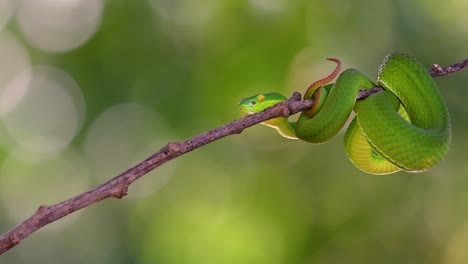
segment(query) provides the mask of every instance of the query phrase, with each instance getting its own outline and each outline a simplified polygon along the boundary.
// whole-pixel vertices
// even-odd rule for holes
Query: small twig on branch
[[[465,68],[468,68],[468,59],[465,59],[464,61],[457,63],[444,67],[442,67],[438,64],[433,64],[428,70],[428,71],[432,77],[439,77],[452,73],[459,71]]]
[[[468,68],[468,59],[467,59],[457,63],[444,67],[442,67],[438,64],[434,64],[430,67],[428,69],[429,74],[434,78],[439,77],[445,76],[445,75],[459,71],[463,69]],[[371,89],[361,90],[360,92],[357,96],[357,99],[363,99],[382,90],[382,88],[380,87],[375,87]]]
[[[128,186],[144,175],[163,164],[175,158],[226,136],[241,133],[244,129],[269,119],[282,116],[286,117],[311,108],[313,100],[305,100],[301,101],[301,95],[295,91],[290,99],[265,110],[265,111],[233,121],[229,123],[198,135],[185,141],[169,143],[161,149],[143,161],[112,179],[90,190],[59,203],[52,205],[41,205],[32,216],[4,234],[0,238],[0,254],[2,254],[18,244],[25,238],[42,227],[76,211],[102,200],[110,197],[121,198],[127,195]],[[428,71],[434,77],[438,77],[461,70],[468,67],[468,60],[445,67],[441,67],[435,63]],[[369,96],[381,90],[381,88],[377,87],[373,89],[361,91],[356,98],[361,99]]]

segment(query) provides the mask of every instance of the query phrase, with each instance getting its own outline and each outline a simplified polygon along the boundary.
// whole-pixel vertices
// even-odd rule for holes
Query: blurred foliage
[[[428,67],[431,63],[450,64],[468,57],[468,30],[465,13],[468,1],[418,1],[260,0],[152,0],[142,1],[108,0],[103,2],[102,16],[94,34],[81,46],[62,52],[45,51],[31,43],[14,16],[3,31],[12,33],[26,48],[33,65],[47,64],[61,69],[75,80],[83,94],[86,110],[83,124],[70,145],[47,159],[30,163],[38,154],[18,150],[2,126],[0,152],[1,171],[0,226],[3,233],[32,213],[39,204],[58,202],[103,182],[163,146],[165,142],[181,140],[240,117],[237,107],[238,99],[260,92],[280,92],[287,95],[296,90],[301,92],[313,81],[321,77],[333,67],[325,57],[339,57],[346,68],[354,67],[371,76],[375,76],[380,62],[387,53],[395,51],[412,54]],[[367,175],[359,171],[348,161],[339,136],[327,144],[313,145],[281,138],[272,130],[259,125],[209,145],[165,165],[131,186],[128,197],[122,201],[110,200],[101,202],[51,225],[34,234],[2,257],[2,263],[164,263],[168,264],[203,263],[298,263],[468,263],[468,255],[464,247],[468,242],[468,166],[466,162],[468,105],[463,95],[467,88],[468,76],[466,71],[437,79],[452,116],[453,145],[446,159],[433,170],[419,174],[400,173],[382,177]]]

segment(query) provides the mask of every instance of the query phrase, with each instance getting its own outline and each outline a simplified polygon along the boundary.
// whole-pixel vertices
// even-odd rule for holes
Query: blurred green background
[[[0,0],[0,232],[5,232],[29,216],[39,205],[55,203],[100,184],[157,150],[169,141],[179,141],[240,117],[237,107],[238,99],[262,92],[279,92],[289,96],[293,91],[303,91],[311,82],[325,76],[334,66],[325,57],[340,57],[345,68],[354,67],[373,77],[386,53],[397,51],[410,54],[427,66],[436,63],[446,65],[468,58],[468,1],[406,0],[391,1],[293,0],[71,0],[67,1],[25,0]],[[130,187],[128,196],[121,200],[112,199],[101,202],[45,227],[2,256],[0,263],[153,263],[174,264],[197,263],[292,263],[468,263],[468,136],[467,71],[436,79],[451,112],[453,136],[451,150],[442,163],[430,171],[419,174],[397,173],[386,177],[363,174],[348,161],[342,145],[342,134],[322,146],[284,139],[265,126],[255,126],[238,135],[225,138],[174,160],[146,176]]]

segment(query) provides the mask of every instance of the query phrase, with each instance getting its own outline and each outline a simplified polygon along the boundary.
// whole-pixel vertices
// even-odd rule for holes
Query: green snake
[[[326,142],[336,135],[346,123],[353,111],[355,115],[347,129],[344,138],[344,145],[347,155],[354,165],[363,171],[372,174],[387,174],[399,171],[416,172],[426,171],[440,162],[447,153],[451,139],[450,117],[447,108],[436,84],[425,68],[413,58],[407,55],[394,53],[387,55],[380,66],[376,84],[356,69],[348,69],[339,74],[341,63],[338,59],[331,58],[327,59],[337,63],[336,69],[328,76],[310,85],[304,95],[304,99],[313,99],[313,105],[311,109],[301,113],[297,122],[291,122],[283,117],[274,118],[261,123],[276,129],[284,137],[318,144]],[[239,101],[240,112],[245,116],[260,112],[288,98],[276,92],[252,96]],[[356,100],[359,90],[374,88],[380,86],[383,90],[363,99]],[[334,84],[326,84],[339,75]]]

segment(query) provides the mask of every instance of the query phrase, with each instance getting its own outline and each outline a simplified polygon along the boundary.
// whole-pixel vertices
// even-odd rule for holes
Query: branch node
[[[432,73],[437,74],[439,74],[443,72],[443,71],[442,67],[438,64],[433,64],[429,69],[429,71],[432,75]]]
[[[162,151],[166,156],[172,154],[181,152],[181,144],[177,142],[168,142],[162,149]]]
[[[42,214],[46,211],[49,210],[50,206],[46,205],[40,205],[36,211],[37,214]]]
[[[173,153],[176,153],[181,151],[181,147],[180,143],[176,142],[169,142],[167,146],[169,151]]]
[[[244,130],[245,129],[241,129],[241,130],[233,132],[233,134],[241,134]]]
[[[19,244],[21,240],[17,235],[17,233],[12,233],[14,234],[11,234],[8,238],[11,243],[12,244],[10,248],[14,246]]]
[[[112,192],[112,196],[118,199],[121,199],[128,194],[128,184],[124,183],[121,183],[114,188]]]
[[[295,113],[294,109],[292,107],[291,102],[296,102],[301,101],[302,96],[301,95],[299,92],[295,91],[290,98],[286,101],[282,102],[283,103],[279,106],[279,110],[281,114],[281,116],[288,118],[290,115]]]
[[[296,92],[293,92],[292,96],[287,100],[289,101],[301,101],[302,96],[301,95],[299,92],[295,91]]]
[[[283,103],[282,103],[279,108],[280,111],[282,116],[287,118],[288,117],[291,115],[291,111],[290,106],[287,102]]]

